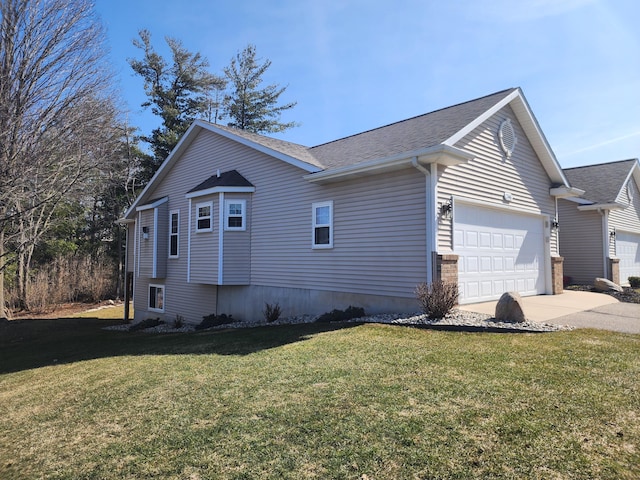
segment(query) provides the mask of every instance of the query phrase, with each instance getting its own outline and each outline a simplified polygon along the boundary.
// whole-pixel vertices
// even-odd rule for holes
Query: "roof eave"
[[[306,175],[302,178],[312,183],[327,183],[335,181],[343,180],[350,177],[357,177],[374,174],[382,173],[410,166],[415,158],[421,164],[431,164],[436,163],[441,165],[450,166],[466,162],[474,158],[472,154],[461,149],[445,145],[440,144],[428,148],[407,152],[389,157],[363,162],[359,164],[332,169]]]
[[[550,195],[558,198],[562,198],[579,197],[584,195],[585,191],[574,187],[569,187],[563,185],[563,186],[552,188],[550,190]]]
[[[208,195],[222,193],[255,193],[255,187],[222,186],[218,186],[207,189],[191,192],[186,193],[184,198],[195,198]]]
[[[613,202],[611,203],[596,203],[588,205],[582,205],[577,208],[581,211],[600,210],[619,210],[624,209],[628,206]]]

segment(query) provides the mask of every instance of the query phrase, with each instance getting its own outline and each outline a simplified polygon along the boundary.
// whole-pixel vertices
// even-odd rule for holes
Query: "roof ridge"
[[[366,130],[316,145],[312,147],[308,147],[310,151],[315,148],[320,147],[351,138],[385,128],[395,125],[414,120],[422,117],[453,108],[459,107],[463,105],[482,100],[492,96],[517,90],[517,86],[505,89],[489,94],[480,97],[444,107],[411,117],[400,120],[394,122]]]

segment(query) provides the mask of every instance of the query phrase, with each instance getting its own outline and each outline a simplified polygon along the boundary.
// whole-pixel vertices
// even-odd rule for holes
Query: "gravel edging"
[[[490,315],[454,309],[444,318],[436,321],[421,313],[411,314],[383,314],[373,315],[357,318],[347,321],[349,323],[373,323],[397,325],[431,329],[476,332],[517,333],[538,333],[573,330],[574,327],[536,322],[513,323],[509,322],[498,322]],[[308,323],[314,323],[319,316],[302,315],[298,316],[285,318],[269,323],[263,320],[238,322],[210,328],[205,330],[219,330],[233,328],[249,328],[265,326],[290,325]],[[196,331],[195,325],[187,324],[177,328],[170,324],[163,323],[157,326],[138,331],[148,333],[184,333]],[[132,324],[123,324],[103,328],[107,330],[128,331]]]

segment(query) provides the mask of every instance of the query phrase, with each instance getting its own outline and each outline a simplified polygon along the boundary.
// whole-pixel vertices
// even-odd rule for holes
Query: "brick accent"
[[[610,280],[616,284],[620,286],[620,273],[619,266],[620,258],[608,258],[609,264]]]
[[[552,285],[552,294],[555,295],[563,293],[563,265],[564,257],[551,257],[551,263]]]
[[[458,284],[458,260],[459,256],[454,254],[436,254],[436,280],[441,280],[446,283],[451,283]]]

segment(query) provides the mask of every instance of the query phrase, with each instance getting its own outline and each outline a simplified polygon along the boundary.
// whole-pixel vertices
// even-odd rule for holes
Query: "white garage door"
[[[628,276],[640,276],[640,234],[636,234],[618,231],[616,234],[616,253],[620,261],[619,267],[620,271],[620,282],[623,284],[628,284]]]
[[[454,250],[459,256],[459,273],[460,303],[472,303],[498,299],[505,291],[517,291],[523,296],[545,293],[545,258],[544,221],[542,217],[514,213],[502,210],[459,204],[455,204],[454,224]]]

